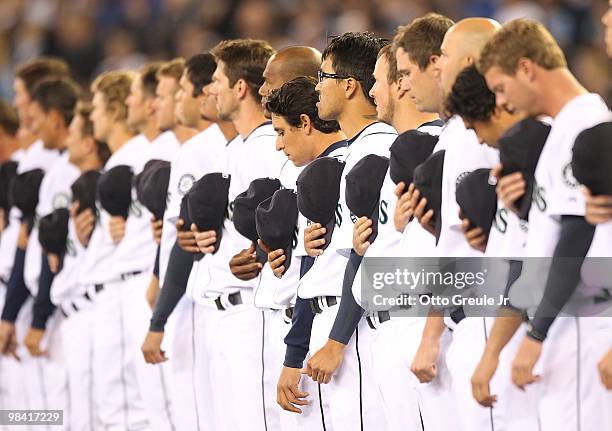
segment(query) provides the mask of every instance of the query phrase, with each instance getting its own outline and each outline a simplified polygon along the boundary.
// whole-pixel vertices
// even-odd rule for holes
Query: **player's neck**
[[[55,143],[56,141],[55,149],[59,151],[62,151],[66,149],[66,141],[68,137],[68,130],[69,129],[65,128],[59,131],[58,130],[58,135],[56,138]]]
[[[351,139],[369,125],[377,121],[377,115],[375,107],[368,103],[356,101],[352,103],[347,103],[343,112],[339,115],[337,120],[340,125],[340,127],[348,139]]]
[[[213,123],[213,122],[204,119],[200,119],[197,124],[196,129],[199,131],[197,132],[201,132],[209,128]]]
[[[235,128],[243,139],[247,138],[255,129],[267,121],[262,110],[261,105],[259,105],[250,99],[242,102],[240,107],[232,121]]]
[[[418,111],[413,103],[404,103],[400,100],[396,105],[393,114],[393,119],[391,124],[399,134],[409,130],[413,130],[425,123],[439,119],[438,114],[422,112]]]
[[[560,68],[549,71],[544,71],[540,86],[542,90],[539,95],[541,101],[543,114],[555,118],[564,107],[575,98],[579,96],[587,93],[587,91],[566,68]]]
[[[21,148],[21,144],[18,138],[11,136],[7,134],[3,133],[0,137],[0,141],[4,143],[0,148],[0,163],[4,163],[4,162],[8,161],[15,152]]]
[[[157,126],[155,119],[153,119],[148,121],[145,127],[141,132],[147,139],[150,143],[151,142],[157,138],[161,133],[161,131]]]
[[[98,155],[91,155],[87,157],[84,160],[77,164],[77,167],[81,173],[84,173],[93,170],[97,170],[101,168],[101,164],[97,156]]]
[[[346,135],[341,131],[336,132],[327,134],[323,133],[318,133],[316,136],[312,158],[313,159],[317,157],[324,152],[328,148],[335,143],[347,139]]]
[[[127,142],[135,136],[128,130],[125,123],[115,123],[111,129],[110,136],[108,137],[107,144],[111,152],[114,153],[118,150]]]
[[[188,127],[182,124],[177,123],[172,130],[176,137],[179,143],[182,144],[200,132],[197,129]]]
[[[238,132],[234,126],[233,122],[224,121],[220,121],[216,122],[216,123],[218,127],[219,127],[227,142],[228,142],[234,139],[238,134]]]

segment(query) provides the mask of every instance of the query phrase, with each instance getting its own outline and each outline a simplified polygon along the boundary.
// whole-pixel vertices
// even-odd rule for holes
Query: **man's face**
[[[169,130],[173,128],[175,124],[175,94],[177,90],[177,82],[174,78],[166,76],[160,76],[156,90],[156,98],[154,104],[154,108],[159,129],[163,131]]]
[[[465,56],[462,55],[463,49],[456,45],[458,44],[457,37],[453,37],[454,33],[450,31],[446,33],[446,34],[441,46],[441,55],[436,65],[436,72],[439,76],[442,95],[444,99],[451,93],[454,84],[459,73],[467,66]]]
[[[259,94],[262,98],[261,103],[264,110],[264,113],[268,119],[270,115],[265,109],[267,98],[272,91],[281,87],[286,81],[282,73],[282,64],[276,60],[276,55],[273,55],[268,61],[265,69],[263,73],[264,82],[259,90]]]
[[[82,132],[83,128],[83,118],[79,115],[75,115],[69,127],[69,133],[66,142],[67,149],[69,154],[69,162],[77,166],[85,158],[84,139]]]
[[[317,104],[319,118],[326,120],[337,120],[342,110],[344,96],[344,92],[343,88],[344,80],[339,80],[332,78],[325,78],[316,85],[315,89],[319,95],[319,101]],[[321,71],[325,73],[335,74],[335,71],[332,66],[332,59],[328,56],[323,62],[321,66]]]
[[[219,117],[216,104],[216,99],[211,92],[214,84],[212,83],[205,85],[202,89],[202,94],[200,108],[200,114],[202,118],[208,121],[215,122],[219,120]]]
[[[52,150],[56,145],[54,132],[55,128],[55,125],[51,114],[44,111],[38,102],[31,101],[29,105],[29,114],[31,121],[31,130],[42,139],[44,147]]]
[[[189,79],[187,70],[185,70],[179,82],[179,88],[175,95],[175,115],[179,122],[189,127],[196,127],[200,119],[200,108],[198,99],[193,98],[194,86]]]
[[[126,100],[127,110],[127,123],[128,127],[135,131],[142,132],[147,122],[147,114],[145,104],[145,98],[142,86],[141,75],[139,75],[134,79],[132,81],[130,89],[130,93]]]
[[[510,113],[505,110],[498,107],[492,116],[489,121],[469,121],[464,119],[465,128],[474,130],[478,138],[480,144],[485,144],[496,149],[498,140],[503,136],[505,132],[518,122],[525,118],[525,115],[521,113]]]
[[[234,89],[236,87],[230,87],[229,79],[225,72],[226,68],[224,62],[219,61],[213,76],[213,84],[211,88],[211,93],[215,99],[217,111],[220,119],[224,121],[231,121],[235,113],[238,109],[238,101]]]
[[[542,114],[536,99],[533,94],[523,73],[519,71],[513,76],[508,75],[501,70],[498,66],[493,66],[485,73],[485,77],[488,87],[496,95],[496,105],[502,109],[511,112],[515,109],[526,112],[528,114],[534,116]]]
[[[393,123],[393,113],[395,110],[395,101],[392,89],[396,83],[392,82],[390,83],[388,78],[389,68],[389,63],[383,54],[376,60],[376,64],[374,67],[374,77],[375,81],[370,92],[370,97],[372,97],[376,106],[376,112],[379,121],[383,121],[389,124]]]
[[[272,113],[271,117],[273,127],[277,133],[276,150],[284,152],[287,157],[295,166],[300,167],[305,165],[310,161],[312,157],[307,150],[309,146],[305,139],[305,130],[301,127],[297,127],[291,126],[283,117]]]
[[[602,22],[604,26],[605,30],[605,40],[607,53],[610,58],[612,58],[612,0],[609,1],[609,7],[607,11],[602,18]]]
[[[14,98],[14,104],[17,110],[19,118],[20,124],[22,127],[29,128],[31,127],[31,120],[29,116],[29,107],[31,99],[24,83],[20,78],[16,78],[13,86],[15,95]]]
[[[401,77],[401,82],[400,95],[406,92],[415,105],[418,111],[423,112],[434,113],[438,112],[441,100],[440,87],[436,70],[433,62],[430,63],[425,70],[421,70],[418,65],[411,60],[408,54],[401,46],[396,52],[396,58],[398,70]]]
[[[101,92],[95,92],[92,101],[92,112],[90,117],[93,124],[95,139],[105,142],[107,142],[112,130],[113,121],[111,120],[110,113],[107,109],[107,105],[105,97]]]

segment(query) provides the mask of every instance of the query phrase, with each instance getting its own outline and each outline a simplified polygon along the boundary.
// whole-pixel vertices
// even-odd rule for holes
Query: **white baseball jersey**
[[[170,162],[174,160],[181,146],[173,131],[169,130],[160,134],[150,143],[151,147],[151,159],[170,161]]]
[[[218,251],[214,254],[206,254],[196,267],[197,274],[192,296],[196,302],[201,301],[206,298],[215,298],[223,294],[230,294],[245,288],[254,288],[256,280],[243,281],[231,274],[228,263],[234,255],[250,246],[250,241],[237,232],[232,222],[233,207],[236,196],[246,190],[253,179],[268,177],[277,173],[286,160],[285,154],[275,150],[276,135],[271,124],[268,122],[258,127],[242,140],[230,146],[227,155],[227,166],[225,172],[231,176],[228,200],[228,218],[225,219],[222,232],[222,239]]]
[[[20,174],[33,169],[40,169],[46,171],[53,165],[60,155],[60,153],[56,150],[45,148],[42,140],[39,139],[26,149],[18,166],[17,173]]]
[[[355,218],[348,209],[345,200],[346,181],[345,176],[362,158],[369,154],[375,154],[389,158],[389,149],[397,136],[397,132],[390,126],[383,123],[377,122],[370,125],[363,130],[351,141],[345,161],[346,163],[340,183],[340,196],[339,201],[340,213],[339,222],[332,233],[331,242],[322,255],[317,257],[312,267],[300,281],[298,288],[298,293],[301,298],[307,299],[319,296],[341,296],[342,290],[342,282],[347,262],[348,254],[352,248],[352,235]],[[379,222],[379,234],[383,224]]]
[[[115,253],[120,246],[113,243],[109,230],[110,215],[98,204],[98,215],[97,224],[92,234],[79,278],[79,283],[84,285],[101,284],[119,280],[122,273],[142,269],[152,265],[152,260],[155,250],[152,244],[145,246],[147,256],[146,263],[143,268],[137,268],[136,262],[124,255],[125,262],[115,261]],[[105,171],[120,165],[127,165],[132,167],[135,174],[139,173],[150,156],[150,142],[142,135],[137,135],[129,140],[110,157],[105,166]],[[133,217],[135,209],[142,212],[141,205],[133,202],[126,226],[126,235],[139,225],[138,220],[131,224],[129,219]],[[123,246],[126,253],[128,248],[134,249],[127,244]],[[137,252],[138,259],[143,257]]]
[[[69,156],[67,152],[64,152],[48,171],[45,175],[41,184],[39,192],[39,201],[36,210],[35,222],[27,246],[24,269],[24,280],[28,289],[33,296],[36,296],[38,289],[38,281],[41,268],[43,251],[38,239],[39,230],[38,225],[40,218],[49,214],[59,208],[68,208],[72,200],[72,196],[70,187],[80,174],[79,169],[68,161]]]
[[[161,243],[159,265],[159,279],[163,282],[172,248],[176,240],[177,234],[175,225],[179,216],[182,198],[191,188],[195,181],[207,173],[218,172],[222,170],[227,141],[217,124],[213,124],[184,143],[179,148],[175,158],[172,162],[168,190],[167,207],[165,211]]]
[[[479,252],[471,248],[465,238],[461,229],[461,220],[459,216],[459,206],[456,201],[456,185],[463,177],[475,169],[484,168],[493,168],[499,161],[499,151],[479,143],[474,131],[466,129],[462,119],[455,115],[449,121],[439,137],[446,151],[443,170],[441,213],[441,225],[440,236],[437,246],[438,256],[459,256],[466,257],[483,255]]]

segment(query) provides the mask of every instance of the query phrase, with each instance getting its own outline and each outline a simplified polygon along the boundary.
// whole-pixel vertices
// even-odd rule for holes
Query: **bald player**
[[[460,307],[447,310],[437,310],[432,307],[424,329],[424,335],[413,364],[413,370],[421,382],[428,381],[435,375],[435,363],[440,339],[446,328],[452,329],[452,341],[446,353],[446,359],[452,380],[452,393],[458,413],[461,429],[470,430],[490,429],[494,424],[497,412],[483,408],[471,396],[469,378],[484,347],[487,334],[486,320],[481,317],[465,317],[465,311]],[[451,117],[437,144],[446,150],[443,172],[439,239],[436,248],[436,254],[441,257],[482,257],[482,252],[472,249],[463,236],[455,194],[456,181],[464,174],[478,168],[491,168],[499,161],[496,150],[481,146],[473,131],[467,130],[460,117]],[[481,18],[467,18],[457,23],[447,31],[441,46],[441,56],[435,67],[439,74],[443,102],[448,96],[459,72],[466,67],[476,62],[485,43],[499,29],[499,24],[492,20]],[[428,222],[434,212],[430,209],[424,214],[425,200],[421,199],[415,210],[415,216],[422,222]],[[414,191],[413,202],[418,201],[418,191]]]

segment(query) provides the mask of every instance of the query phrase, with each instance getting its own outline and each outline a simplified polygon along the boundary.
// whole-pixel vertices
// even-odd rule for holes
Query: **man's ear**
[[[356,79],[351,77],[345,80],[345,95],[346,99],[350,99],[357,95],[360,90],[360,84]]]
[[[233,90],[234,90],[238,100],[242,100],[247,97],[247,95],[249,91],[249,87],[247,83],[244,79],[239,79],[235,84],[233,88]]]
[[[530,82],[535,79],[536,70],[535,65],[531,59],[525,58],[519,58],[517,65],[517,74],[521,74]]]
[[[301,126],[304,131],[305,134],[306,132],[306,135],[310,135],[312,133],[313,129],[311,120],[309,116],[305,114],[301,114],[300,117]]]

